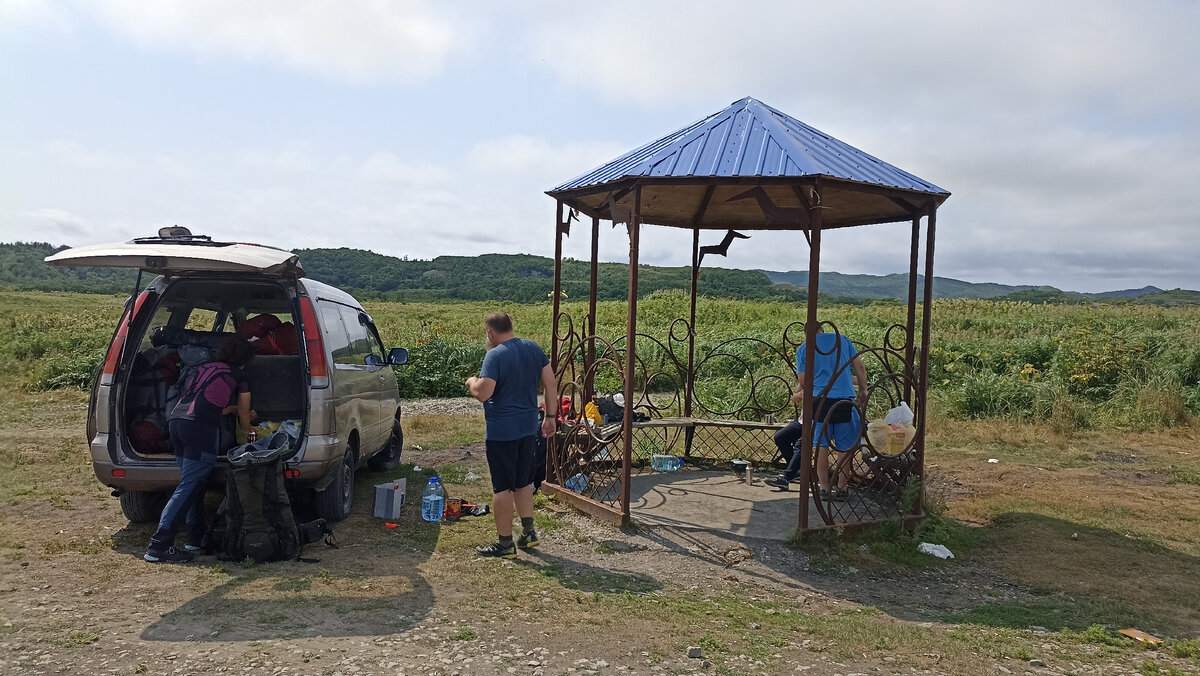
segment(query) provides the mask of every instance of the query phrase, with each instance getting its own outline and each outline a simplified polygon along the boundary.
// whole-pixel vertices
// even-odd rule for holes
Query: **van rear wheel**
[[[330,522],[341,521],[349,515],[353,499],[354,487],[355,457],[353,449],[347,449],[341,463],[335,471],[334,480],[323,490],[316,493],[316,505],[318,516]]]
[[[368,462],[369,468],[373,471],[383,471],[393,469],[398,465],[402,454],[403,432],[400,420],[396,417],[393,421],[392,432],[386,447],[377,452]]]
[[[157,522],[169,498],[169,494],[160,492],[142,491],[131,491],[122,491],[119,498],[122,511],[128,520],[135,523]]]

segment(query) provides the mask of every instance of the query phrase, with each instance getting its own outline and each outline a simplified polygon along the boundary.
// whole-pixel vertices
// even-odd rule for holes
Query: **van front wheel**
[[[368,466],[373,471],[380,471],[391,470],[398,466],[402,452],[403,432],[400,420],[394,418],[392,432],[386,446],[369,459]]]
[[[341,521],[349,515],[353,501],[354,485],[355,461],[353,449],[348,449],[345,453],[341,463],[335,470],[334,480],[323,490],[316,494],[316,504],[318,516],[330,522]]]

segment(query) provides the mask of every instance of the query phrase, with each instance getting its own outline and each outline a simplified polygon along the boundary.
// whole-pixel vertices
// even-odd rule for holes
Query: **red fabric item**
[[[294,325],[289,322],[284,322],[270,334],[270,339],[276,349],[278,354],[285,355],[299,355],[298,333]]]
[[[162,429],[149,420],[141,420],[130,424],[130,440],[135,450],[140,453],[171,453],[169,438]]]
[[[253,337],[264,338],[272,331],[281,325],[281,321],[275,315],[267,313],[268,314],[262,314],[247,320],[237,330],[236,335],[247,340]]]

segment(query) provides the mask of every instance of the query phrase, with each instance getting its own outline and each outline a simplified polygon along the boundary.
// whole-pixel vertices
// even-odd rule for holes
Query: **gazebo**
[[[856,447],[831,453],[830,466],[841,472],[848,462],[856,491],[852,500],[837,502],[819,497],[811,425],[804,425],[797,527],[800,533],[898,518],[922,519],[921,481],[924,465],[928,361],[936,210],[949,196],[949,192],[857,149],[752,98],[747,98],[547,191],[556,201],[552,366],[571,408],[549,445],[546,489],[586,512],[621,524],[630,521],[632,471],[658,453],[680,455],[694,465],[718,467],[734,458],[744,458],[759,466],[779,461],[771,437],[786,418],[813,420],[813,370],[808,368],[803,384],[796,381],[794,351],[804,343],[806,363],[814,364],[815,336],[820,330],[838,332],[835,325],[817,322],[821,237],[829,230],[897,222],[911,223],[907,321],[888,328],[880,345],[855,344],[871,375],[866,404],[860,410],[862,424],[904,401],[913,409],[915,434],[901,447],[882,448],[863,433]],[[701,266],[706,255],[722,255],[746,231],[800,231],[809,251],[806,321],[780,327],[778,342],[746,337],[698,346],[697,297]],[[639,241],[643,225],[688,229],[692,234],[689,315],[674,320],[664,336],[638,332]],[[629,240],[628,311],[624,335],[597,336],[597,254],[601,219],[626,226]],[[591,217],[590,288],[587,317],[578,323],[561,308],[563,244],[579,214]],[[591,424],[584,410],[602,380],[625,397],[619,423]],[[734,396],[711,394],[705,370],[716,363],[744,365]],[[922,222],[924,226],[924,278],[918,291]],[[799,410],[789,399],[796,386],[807,394]],[[707,230],[721,240],[701,246]],[[722,368],[722,382],[729,382],[730,368]]]

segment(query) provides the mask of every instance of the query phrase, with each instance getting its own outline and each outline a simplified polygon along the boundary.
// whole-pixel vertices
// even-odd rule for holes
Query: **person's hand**
[[[791,397],[791,401],[796,404],[802,404],[804,399],[804,392],[802,389],[798,389]]]
[[[860,390],[856,396],[856,404],[861,408],[865,409],[867,403],[868,397],[868,393],[864,390]]]
[[[466,387],[469,391],[473,388],[473,383],[476,379],[476,376],[471,376],[466,379],[464,383]]]
[[[554,436],[557,430],[557,420],[553,417],[548,415],[542,422],[542,435],[546,438],[550,438]]]

